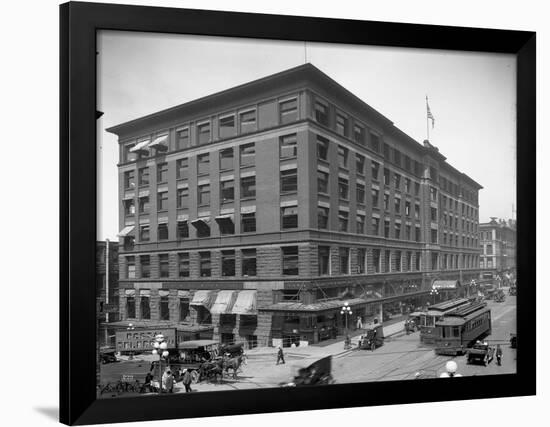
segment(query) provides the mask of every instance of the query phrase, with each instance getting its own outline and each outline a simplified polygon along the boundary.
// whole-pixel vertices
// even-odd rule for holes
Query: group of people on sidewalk
[[[161,392],[166,393],[173,393],[176,380],[170,369],[171,368],[167,368],[163,374],[161,378]],[[142,392],[158,392],[158,381],[156,385],[153,384],[154,377],[152,372],[148,372],[145,378],[145,382],[142,388]],[[192,380],[191,374],[189,370],[184,368],[180,373],[180,377],[185,388],[186,392],[192,392],[191,386]]]

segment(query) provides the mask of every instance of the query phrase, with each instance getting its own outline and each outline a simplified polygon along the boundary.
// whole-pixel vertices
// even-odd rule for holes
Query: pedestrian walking
[[[174,378],[170,370],[168,368],[163,375],[162,378],[162,387],[163,391],[165,391],[169,393],[173,393],[174,382]]]
[[[185,388],[186,393],[191,392],[192,392],[191,385],[192,380],[190,372],[186,369],[183,369],[183,376],[182,381]]]
[[[496,354],[497,364],[499,366],[501,366],[502,353],[502,349],[500,345],[501,344],[497,344]]]
[[[278,349],[277,357],[277,361],[276,365],[279,365],[279,363],[285,364],[285,362],[283,350],[281,346],[279,344]]]
[[[358,315],[356,325],[356,329],[362,329],[363,327],[362,319],[360,315],[359,317]]]

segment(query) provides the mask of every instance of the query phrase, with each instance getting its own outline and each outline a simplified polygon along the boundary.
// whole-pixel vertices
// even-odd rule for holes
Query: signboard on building
[[[103,312],[106,313],[116,313],[119,311],[119,307],[118,304],[104,304],[103,307]]]
[[[168,346],[168,349],[176,349],[176,328],[152,328],[150,329],[136,329],[116,332],[116,350],[120,352],[130,351],[135,352],[142,352],[152,351],[155,338],[158,334],[162,334]]]

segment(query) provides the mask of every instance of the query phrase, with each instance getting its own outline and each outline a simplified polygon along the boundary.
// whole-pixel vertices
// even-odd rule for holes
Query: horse
[[[205,377],[209,381],[214,377],[219,383],[221,378],[223,378],[223,368],[222,363],[224,362],[220,359],[221,360],[215,360],[207,361],[202,364],[199,369],[200,376],[201,378]]]
[[[222,360],[222,367],[225,372],[228,373],[228,370],[231,369],[233,370],[233,378],[237,380],[237,373],[241,365],[245,361],[245,357],[244,355],[240,355],[232,358],[226,357],[225,356]]]

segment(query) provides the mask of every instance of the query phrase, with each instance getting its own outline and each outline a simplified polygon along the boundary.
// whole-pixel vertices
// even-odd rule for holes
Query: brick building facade
[[[495,217],[491,217],[491,222],[480,224],[479,228],[480,232],[480,247],[481,251],[480,262],[480,267],[482,270],[482,275],[492,275],[501,279],[507,283],[515,277],[516,271],[516,232],[515,221],[499,219]]]
[[[98,341],[100,346],[110,346],[114,347],[115,326],[117,321],[119,321],[119,303],[118,280],[119,275],[118,256],[119,243],[116,241],[112,242],[108,241],[98,241],[96,247],[96,307],[99,325],[98,332]]]
[[[387,119],[312,65],[307,64],[107,129],[119,137],[120,155],[119,172],[120,248],[119,259],[121,319],[171,322],[181,328],[211,324],[214,338],[258,345],[316,342],[342,332],[344,323],[339,310],[345,301],[354,308],[353,322],[383,321],[383,306],[419,305],[438,282],[455,283],[454,294],[462,292],[461,284],[479,275],[478,206],[479,184],[451,166],[429,141],[420,144],[399,130]]]

